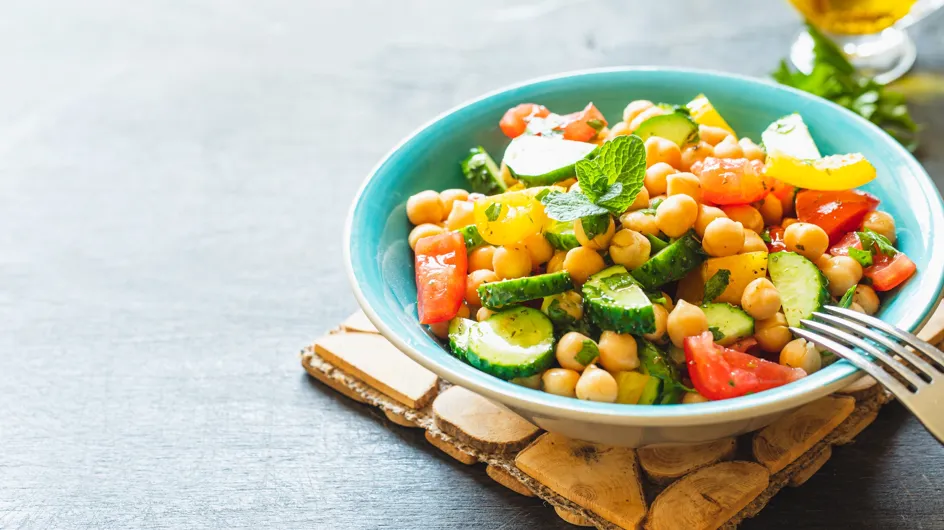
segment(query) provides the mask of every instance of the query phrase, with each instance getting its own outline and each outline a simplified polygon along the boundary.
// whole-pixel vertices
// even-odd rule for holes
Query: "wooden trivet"
[[[812,402],[754,433],[692,446],[628,449],[573,440],[543,431],[503,406],[438,378],[387,342],[360,311],[347,319],[341,326],[302,351],[301,361],[305,371],[328,387],[356,401],[379,408],[395,424],[424,430],[428,442],[467,466],[484,462],[488,476],[518,494],[538,497],[550,504],[562,519],[575,525],[608,529],[687,530],[734,529],[743,519],[755,516],[783,486],[801,486],[830,459],[833,447],[849,443],[875,419],[881,406],[892,398],[867,376],[837,394]],[[937,311],[919,336],[937,345],[944,337],[944,311]]]

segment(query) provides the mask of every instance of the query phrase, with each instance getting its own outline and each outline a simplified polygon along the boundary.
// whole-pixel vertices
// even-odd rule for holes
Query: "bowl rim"
[[[705,69],[651,66],[629,66],[581,69],[537,77],[503,86],[454,106],[428,120],[402,139],[377,162],[357,190],[345,222],[342,247],[345,269],[356,299],[365,314],[385,338],[416,362],[452,383],[462,386],[514,408],[553,418],[627,426],[689,426],[706,425],[742,418],[763,416],[794,408],[844,388],[866,374],[842,359],[821,371],[819,378],[807,377],[777,389],[732,399],[693,404],[650,406],[591,402],[558,396],[512,384],[478,371],[470,378],[422,354],[397,336],[378,315],[371,305],[356,278],[351,254],[353,225],[356,211],[368,186],[391,157],[423,131],[453,113],[509,91],[531,85],[565,78],[617,73],[670,73],[711,77],[782,90],[817,104],[830,106],[849,117],[860,126],[876,132],[897,151],[911,171],[919,177],[919,185],[926,193],[932,206],[930,214],[944,220],[944,201],[925,169],[906,149],[874,124],[847,109],[825,99],[766,79]],[[913,332],[925,325],[944,296],[944,275],[939,275],[935,289],[938,294],[924,310],[919,319],[907,327]]]

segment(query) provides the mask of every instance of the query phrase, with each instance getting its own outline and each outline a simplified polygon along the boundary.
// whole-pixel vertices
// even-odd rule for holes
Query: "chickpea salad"
[[[592,401],[646,405],[688,403],[733,398],[791,383],[822,368],[835,358],[789,331],[828,303],[872,315],[880,309],[880,293],[896,288],[914,274],[917,266],[896,247],[895,219],[878,209],[880,200],[856,188],[876,178],[876,170],[861,153],[822,156],[799,113],[776,120],[763,132],[760,145],[736,133],[703,94],[682,106],[639,100],[628,103],[620,120],[611,124],[591,102],[579,112],[559,116],[540,104],[524,103],[509,109],[498,125],[511,140],[499,164],[480,146],[459,163],[471,189],[427,190],[410,197],[405,211],[413,226],[408,241],[415,254],[418,318],[459,359],[492,376],[554,394]]]

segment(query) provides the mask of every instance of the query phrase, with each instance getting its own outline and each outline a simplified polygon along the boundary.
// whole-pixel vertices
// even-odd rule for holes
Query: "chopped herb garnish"
[[[866,228],[861,231],[856,233],[862,244],[863,250],[868,250],[874,253],[876,251],[890,257],[894,257],[899,251],[893,246],[888,238],[870,229]]]
[[[609,227],[611,219],[609,214],[605,213],[583,217],[580,219],[581,227],[588,240],[592,240],[598,235],[606,233]]]
[[[601,130],[605,127],[605,123],[603,121],[596,119],[591,119],[586,121],[587,125],[588,125],[595,130],[599,132]]]
[[[730,281],[731,271],[726,269],[720,269],[706,282],[704,290],[704,303],[709,303],[722,294],[726,289]]]
[[[772,240],[770,236],[769,229],[765,229],[760,235],[761,239],[767,244],[771,244]]]
[[[867,250],[863,250],[852,247],[848,247],[848,252],[849,256],[854,259],[863,267],[870,267],[873,263],[872,253]]]
[[[713,338],[714,341],[718,341],[723,339],[725,336],[719,329],[719,328],[713,326],[708,329],[712,334]]]
[[[485,215],[488,221],[492,222],[497,221],[501,214],[503,206],[502,203],[494,202],[485,209]]]
[[[580,351],[575,356],[575,360],[583,366],[589,366],[599,355],[599,350],[597,345],[591,340],[586,340],[582,342]]]
[[[842,308],[849,308],[853,302],[855,291],[857,286],[853,284],[845,293],[839,302],[838,306]]]

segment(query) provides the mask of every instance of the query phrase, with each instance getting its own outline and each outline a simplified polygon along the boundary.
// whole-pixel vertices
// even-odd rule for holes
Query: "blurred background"
[[[482,0],[462,3],[419,0],[128,2],[123,1],[5,1],[0,21],[0,397],[0,528],[73,528],[184,527],[487,528],[568,527],[541,502],[508,494],[481,471],[464,468],[431,449],[417,432],[396,429],[367,409],[344,401],[302,375],[296,352],[355,309],[341,262],[341,231],[348,204],[367,172],[398,140],[428,120],[470,97],[534,76],[602,66],[641,65],[687,66],[765,77],[789,54],[802,20],[787,0],[664,0],[644,3],[621,0]],[[933,498],[941,498],[944,460],[940,447],[897,405],[890,405],[854,446],[844,448],[803,488],[784,492],[744,528],[835,528],[837,517],[858,528],[942,528]],[[923,130],[919,158],[940,187],[944,177],[944,22],[938,12],[910,30],[919,50],[915,70],[898,84]]]

